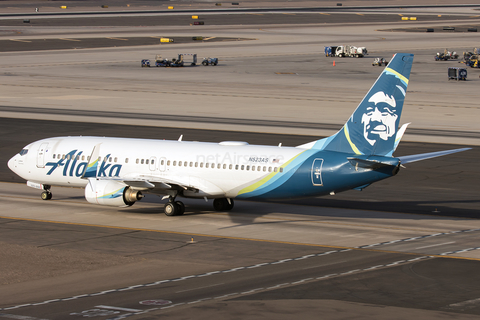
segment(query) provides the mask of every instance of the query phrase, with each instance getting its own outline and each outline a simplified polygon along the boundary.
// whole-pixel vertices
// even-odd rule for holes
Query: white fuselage
[[[229,142],[215,143],[100,137],[59,137],[36,141],[23,149],[28,151],[25,155],[18,154],[9,161],[9,167],[22,178],[34,183],[58,186],[86,187],[87,181],[82,176],[92,151],[96,145],[100,145],[98,172],[98,178],[118,178],[118,180],[135,180],[147,177],[151,180],[157,178],[163,181],[171,181],[188,186],[196,186],[207,193],[197,193],[198,197],[209,196],[235,197],[242,188],[275,172],[279,173],[283,164],[305,150],[301,148],[263,146],[249,145],[243,142]]]

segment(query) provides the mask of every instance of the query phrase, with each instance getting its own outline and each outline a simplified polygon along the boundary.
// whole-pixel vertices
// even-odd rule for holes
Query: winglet
[[[411,123],[407,123],[403,125],[402,126],[397,132],[394,144],[394,147],[391,153],[390,153],[386,155],[392,156],[395,151],[397,148],[407,128]]]
[[[91,155],[88,163],[82,176],[81,177],[82,179],[95,178],[97,177],[97,171],[99,159],[100,147],[101,144],[97,144],[94,148]]]

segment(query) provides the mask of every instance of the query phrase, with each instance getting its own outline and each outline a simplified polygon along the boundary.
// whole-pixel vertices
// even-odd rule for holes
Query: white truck
[[[340,46],[333,46],[325,47],[325,54],[328,58],[328,56],[335,57],[363,57],[367,55],[367,51],[366,47],[359,47],[348,45],[342,45]]]

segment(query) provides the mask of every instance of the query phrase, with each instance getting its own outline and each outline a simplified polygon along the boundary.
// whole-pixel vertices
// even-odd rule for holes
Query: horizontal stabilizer
[[[409,163],[423,160],[432,158],[446,155],[464,151],[472,149],[470,148],[461,148],[459,149],[455,149],[443,151],[428,153],[414,155],[398,157],[398,158],[402,164],[406,164]]]
[[[394,158],[380,157],[371,156],[367,158],[353,157],[351,157],[347,158],[352,165],[353,166],[357,168],[360,168],[376,170],[376,169],[387,166],[397,166],[398,164],[398,159]]]

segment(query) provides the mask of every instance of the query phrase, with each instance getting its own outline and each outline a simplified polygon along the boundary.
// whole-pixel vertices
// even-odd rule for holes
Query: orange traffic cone
[[[333,61],[333,66],[335,66],[335,61]]]

